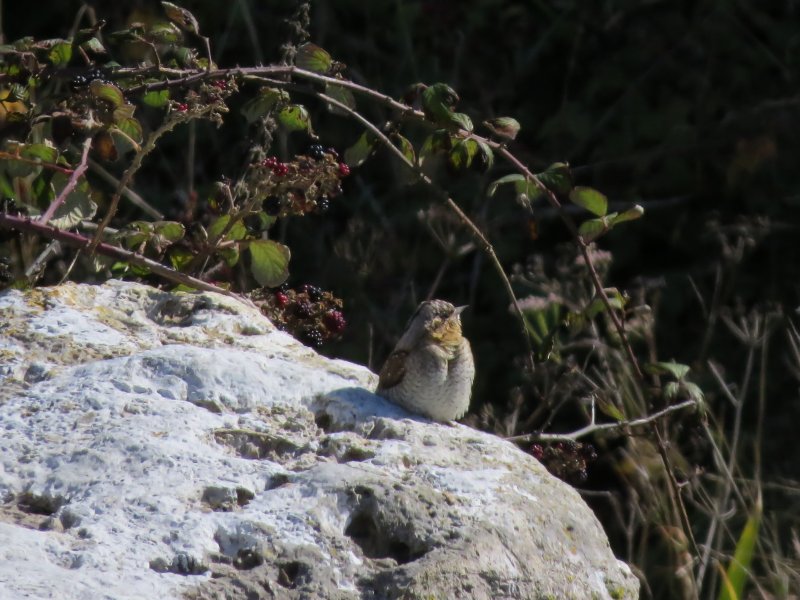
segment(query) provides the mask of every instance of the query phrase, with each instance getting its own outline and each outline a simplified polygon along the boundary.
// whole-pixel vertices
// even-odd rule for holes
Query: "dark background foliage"
[[[537,172],[556,160],[570,163],[577,183],[601,189],[615,206],[644,205],[646,217],[601,239],[600,246],[614,255],[609,284],[641,291],[654,310],[658,356],[691,365],[713,411],[724,424],[733,413],[707,369],[710,360],[733,381],[747,352],[709,307],[732,318],[761,310],[793,317],[798,306],[800,186],[797,83],[800,72],[800,6],[796,2],[577,0],[513,2],[507,0],[362,2],[339,0],[312,2],[310,38],[348,66],[347,77],[397,98],[414,82],[448,82],[461,96],[459,108],[479,122],[486,117],[512,115],[523,129],[510,149]],[[524,348],[499,279],[459,224],[439,211],[431,193],[420,186],[403,186],[401,171],[383,150],[346,180],[345,193],[327,214],[280,222],[280,235],[292,251],[291,282],[319,284],[343,299],[350,328],[342,341],[324,348],[327,353],[379,368],[417,302],[431,294],[471,306],[464,323],[479,365],[472,413],[491,403],[502,413],[523,376],[517,362]],[[236,175],[248,147],[245,122],[230,117],[222,129],[198,123],[193,169],[186,167],[187,128],[171,134],[136,179],[136,190],[169,214],[177,214],[195,189],[201,200],[221,174]],[[550,208],[536,205],[531,221],[507,193],[486,198],[486,183],[508,171],[500,163],[492,173],[441,174],[440,181],[487,232],[508,272],[537,255],[551,264],[569,235]],[[235,0],[227,2],[185,2],[212,41],[212,53],[219,66],[266,64],[279,60],[294,2]],[[800,408],[786,335],[776,334],[763,383],[768,400],[762,461],[765,479],[791,486],[800,477],[793,445]],[[4,38],[66,36],[82,3],[41,0],[34,10],[20,3],[3,3]],[[162,18],[158,1],[90,2],[112,31],[132,21]],[[344,150],[361,134],[356,126],[308,101],[322,143]],[[791,510],[797,494],[766,490],[765,505],[787,526],[798,524]],[[277,143],[276,154],[290,155],[309,141],[295,137]],[[363,113],[380,124],[389,114],[364,102]],[[599,465],[587,484],[603,488],[606,473]],[[749,462],[754,430],[744,428],[745,463]],[[755,421],[756,404],[745,407],[745,422]],[[710,451],[703,447],[695,458],[701,466]]]

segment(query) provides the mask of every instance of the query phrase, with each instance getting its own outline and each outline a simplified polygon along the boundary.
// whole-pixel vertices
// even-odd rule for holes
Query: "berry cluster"
[[[106,75],[104,71],[98,67],[94,67],[74,76],[70,82],[73,91],[77,91],[87,86],[92,81],[98,79],[105,79]]]
[[[298,155],[288,162],[282,162],[272,155],[252,166],[253,185],[266,192],[262,206],[265,213],[273,217],[299,216],[314,212],[323,212],[329,209],[331,199],[342,194],[341,180],[350,174],[350,168],[346,164],[339,161],[339,156],[335,149],[313,144],[308,148],[306,153]]]
[[[251,293],[250,297],[262,311],[279,328],[287,331],[304,343],[313,347],[319,347],[324,343],[340,336],[346,328],[346,319],[341,311],[342,301],[329,292],[309,284],[305,284],[296,289],[292,289],[285,284],[273,290],[258,290]]]
[[[262,165],[270,169],[276,177],[282,177],[286,176],[289,172],[289,166],[285,163],[278,161],[277,158],[270,156],[262,162]]]
[[[591,444],[585,444],[574,441],[559,441],[550,445],[534,444],[530,447],[530,453],[545,466],[550,473],[570,483],[581,483],[585,481],[588,475],[587,470],[588,464],[596,460],[597,456],[595,449]]]

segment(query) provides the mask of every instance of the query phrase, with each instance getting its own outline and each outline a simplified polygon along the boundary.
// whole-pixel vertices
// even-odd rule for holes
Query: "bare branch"
[[[600,431],[625,432],[630,429],[638,427],[648,426],[670,414],[691,407],[696,407],[698,403],[694,400],[687,400],[668,407],[645,417],[631,420],[612,423],[603,423],[599,424],[592,422],[584,427],[569,433],[542,433],[538,432],[504,438],[508,441],[517,442],[550,441],[573,441]]]

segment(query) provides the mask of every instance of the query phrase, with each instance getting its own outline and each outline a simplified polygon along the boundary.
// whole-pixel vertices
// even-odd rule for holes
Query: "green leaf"
[[[670,375],[680,382],[686,376],[690,369],[688,365],[683,364],[672,361],[667,362],[659,362],[649,363],[644,366],[644,370],[649,374],[658,375]]]
[[[608,208],[608,200],[602,193],[592,188],[577,186],[571,190],[569,197],[571,201],[577,205],[582,207],[599,217],[605,216]]]
[[[199,34],[199,28],[198,21],[191,12],[186,9],[166,1],[162,1],[161,3],[167,17],[173,22],[183,29],[195,34]]]
[[[91,54],[98,54],[96,55],[106,54],[106,50],[102,43],[97,38],[93,37],[81,43],[80,46],[82,49]]]
[[[254,240],[248,244],[251,260],[251,270],[256,281],[263,287],[275,287],[281,285],[288,277],[288,265],[291,254],[288,247],[272,240]]]
[[[171,243],[173,243],[183,238],[185,233],[185,229],[184,225],[178,222],[168,221],[157,221],[152,223],[153,231]]]
[[[153,235],[153,225],[149,222],[140,220],[129,223],[122,228],[113,236],[115,240],[120,241],[127,249],[136,249],[149,240]]]
[[[72,42],[63,41],[54,45],[50,50],[48,54],[48,60],[56,67],[62,67],[67,65],[71,59],[72,55]]]
[[[112,126],[107,131],[112,147],[111,156],[111,160],[116,160],[119,156],[124,155],[132,151],[138,151],[140,148],[139,143],[131,137],[122,129],[116,126]]]
[[[601,297],[594,297],[583,311],[586,318],[591,319],[595,317],[599,314],[606,311],[606,304]],[[609,290],[605,290],[607,297],[609,306],[613,309],[620,310],[624,309],[626,302],[624,298],[615,288],[611,288],[615,293],[609,293]]]
[[[138,144],[142,143],[143,137],[143,132],[141,124],[135,118],[129,117],[130,118],[125,118],[117,122],[115,126],[132,140]]]
[[[494,163],[494,153],[490,146],[485,142],[481,140],[475,140],[478,144],[479,148],[478,157],[481,162],[481,166],[484,172],[489,171],[492,167]]]
[[[56,211],[53,218],[49,221],[49,225],[62,229],[68,229],[77,225],[80,221],[93,218],[98,206],[91,199],[91,189],[86,179],[82,177],[72,191],[66,196],[65,200]],[[56,197],[60,194],[70,179],[65,173],[57,172],[53,174],[51,182]]]
[[[515,139],[520,129],[520,124],[516,119],[509,117],[499,117],[484,121],[482,124],[496,136],[504,140],[510,141]]]
[[[115,107],[121,106],[125,101],[122,91],[115,84],[99,79],[90,81],[89,88],[92,94],[97,98],[107,101]]]
[[[704,395],[701,388],[695,383],[683,380],[681,383],[685,391],[689,397],[691,399],[698,403],[702,403],[704,399]]]
[[[325,94],[338,101],[351,109],[356,108],[356,103],[355,98],[350,89],[336,84],[327,83],[325,87]],[[342,109],[329,103],[328,108],[331,113],[344,116],[348,116],[348,113]]]
[[[560,303],[537,297],[529,297],[521,300],[521,304],[526,330],[530,337],[537,355],[537,359],[544,360],[549,359],[555,347],[556,336],[561,325],[563,308]]]
[[[127,102],[119,106],[114,109],[112,115],[112,120],[114,123],[118,123],[121,121],[132,117],[135,111],[135,106]]]
[[[579,226],[578,231],[581,236],[586,243],[592,242],[597,239],[609,230],[609,225],[605,217],[601,217],[601,218],[588,220],[584,222]]]
[[[58,158],[58,150],[47,143],[39,143],[35,144],[27,144],[22,147],[20,153],[21,156],[29,159],[38,159],[45,163],[55,163]]]
[[[179,271],[191,263],[195,256],[186,248],[174,247],[169,250],[169,259],[174,269]]]
[[[622,222],[635,220],[641,218],[644,213],[644,209],[639,205],[633,205],[635,206],[615,216],[611,220],[612,224],[615,225]]]
[[[311,131],[311,124],[308,112],[302,105],[298,105],[292,104],[281,109],[277,116],[277,120],[283,127],[289,131]]]
[[[240,254],[238,246],[229,246],[231,247],[217,248],[217,254],[221,256],[228,266],[234,266],[239,262]]]
[[[183,39],[183,35],[178,27],[174,24],[170,22],[167,23],[162,22],[151,25],[146,37],[154,43],[163,44],[175,44],[179,42]]]
[[[451,115],[454,107],[460,99],[457,94],[449,85],[442,83],[436,83],[426,88],[422,93],[422,107],[427,117],[436,123],[442,125],[449,124]]]
[[[718,600],[739,600],[744,598],[744,591],[750,572],[755,548],[757,543],[763,509],[760,495],[750,513],[737,543],[734,555],[725,573],[725,579],[728,585],[722,587],[718,596]]]
[[[326,74],[330,71],[333,61],[329,53],[322,48],[312,43],[305,43],[297,49],[295,60],[295,65],[302,69],[322,74]]]
[[[450,116],[450,122],[455,125],[466,131],[471,132],[473,129],[473,124],[471,118],[467,114],[463,113],[452,113]]]
[[[156,108],[160,108],[164,106],[168,103],[170,97],[169,90],[160,90],[156,91],[152,91],[145,93],[142,97],[142,102],[147,105]]]
[[[344,160],[347,165],[351,167],[357,167],[364,163],[371,154],[377,141],[373,133],[365,131],[357,140],[354,144],[345,150],[344,155]]]
[[[625,416],[621,410],[611,401],[603,397],[596,397],[596,404],[602,413],[611,418],[619,422],[623,421],[625,420]]]
[[[416,156],[414,148],[411,142],[403,136],[399,134],[394,134],[392,138],[404,156],[412,165],[416,165]]]
[[[208,226],[208,235],[210,240],[217,240],[230,221],[231,216],[226,214],[218,217]],[[233,224],[227,234],[225,239],[237,241],[242,239],[246,236],[247,232],[246,228],[240,219]]]
[[[470,167],[474,157],[479,149],[477,142],[472,139],[469,138],[456,141],[453,145],[449,157],[449,161],[452,166],[457,169],[464,169]]]
[[[513,174],[506,175],[492,182],[487,189],[487,196],[491,197],[496,193],[498,186],[510,183],[514,183],[516,188],[518,183],[525,184],[526,179],[523,175],[516,173],[511,173]]]
[[[261,88],[256,96],[244,104],[241,111],[250,124],[270,114],[276,108],[281,108],[290,102],[290,96],[286,91],[274,88],[266,87]]]
[[[681,387],[680,383],[676,381],[670,381],[665,384],[663,390],[663,396],[667,403],[671,403],[675,401],[680,397]]]
[[[419,166],[423,165],[428,158],[438,153],[451,150],[451,137],[446,129],[439,129],[430,134],[423,142],[422,146],[419,153]]]
[[[572,189],[572,181],[571,172],[567,163],[557,162],[552,164],[544,171],[537,174],[537,177],[548,189],[557,194],[562,195],[568,194]]]

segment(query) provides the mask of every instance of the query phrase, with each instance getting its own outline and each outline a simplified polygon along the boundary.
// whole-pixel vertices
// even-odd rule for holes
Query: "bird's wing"
[[[388,389],[393,387],[401,382],[406,371],[405,366],[406,358],[409,352],[402,350],[396,350],[389,355],[380,372],[378,389]]]

